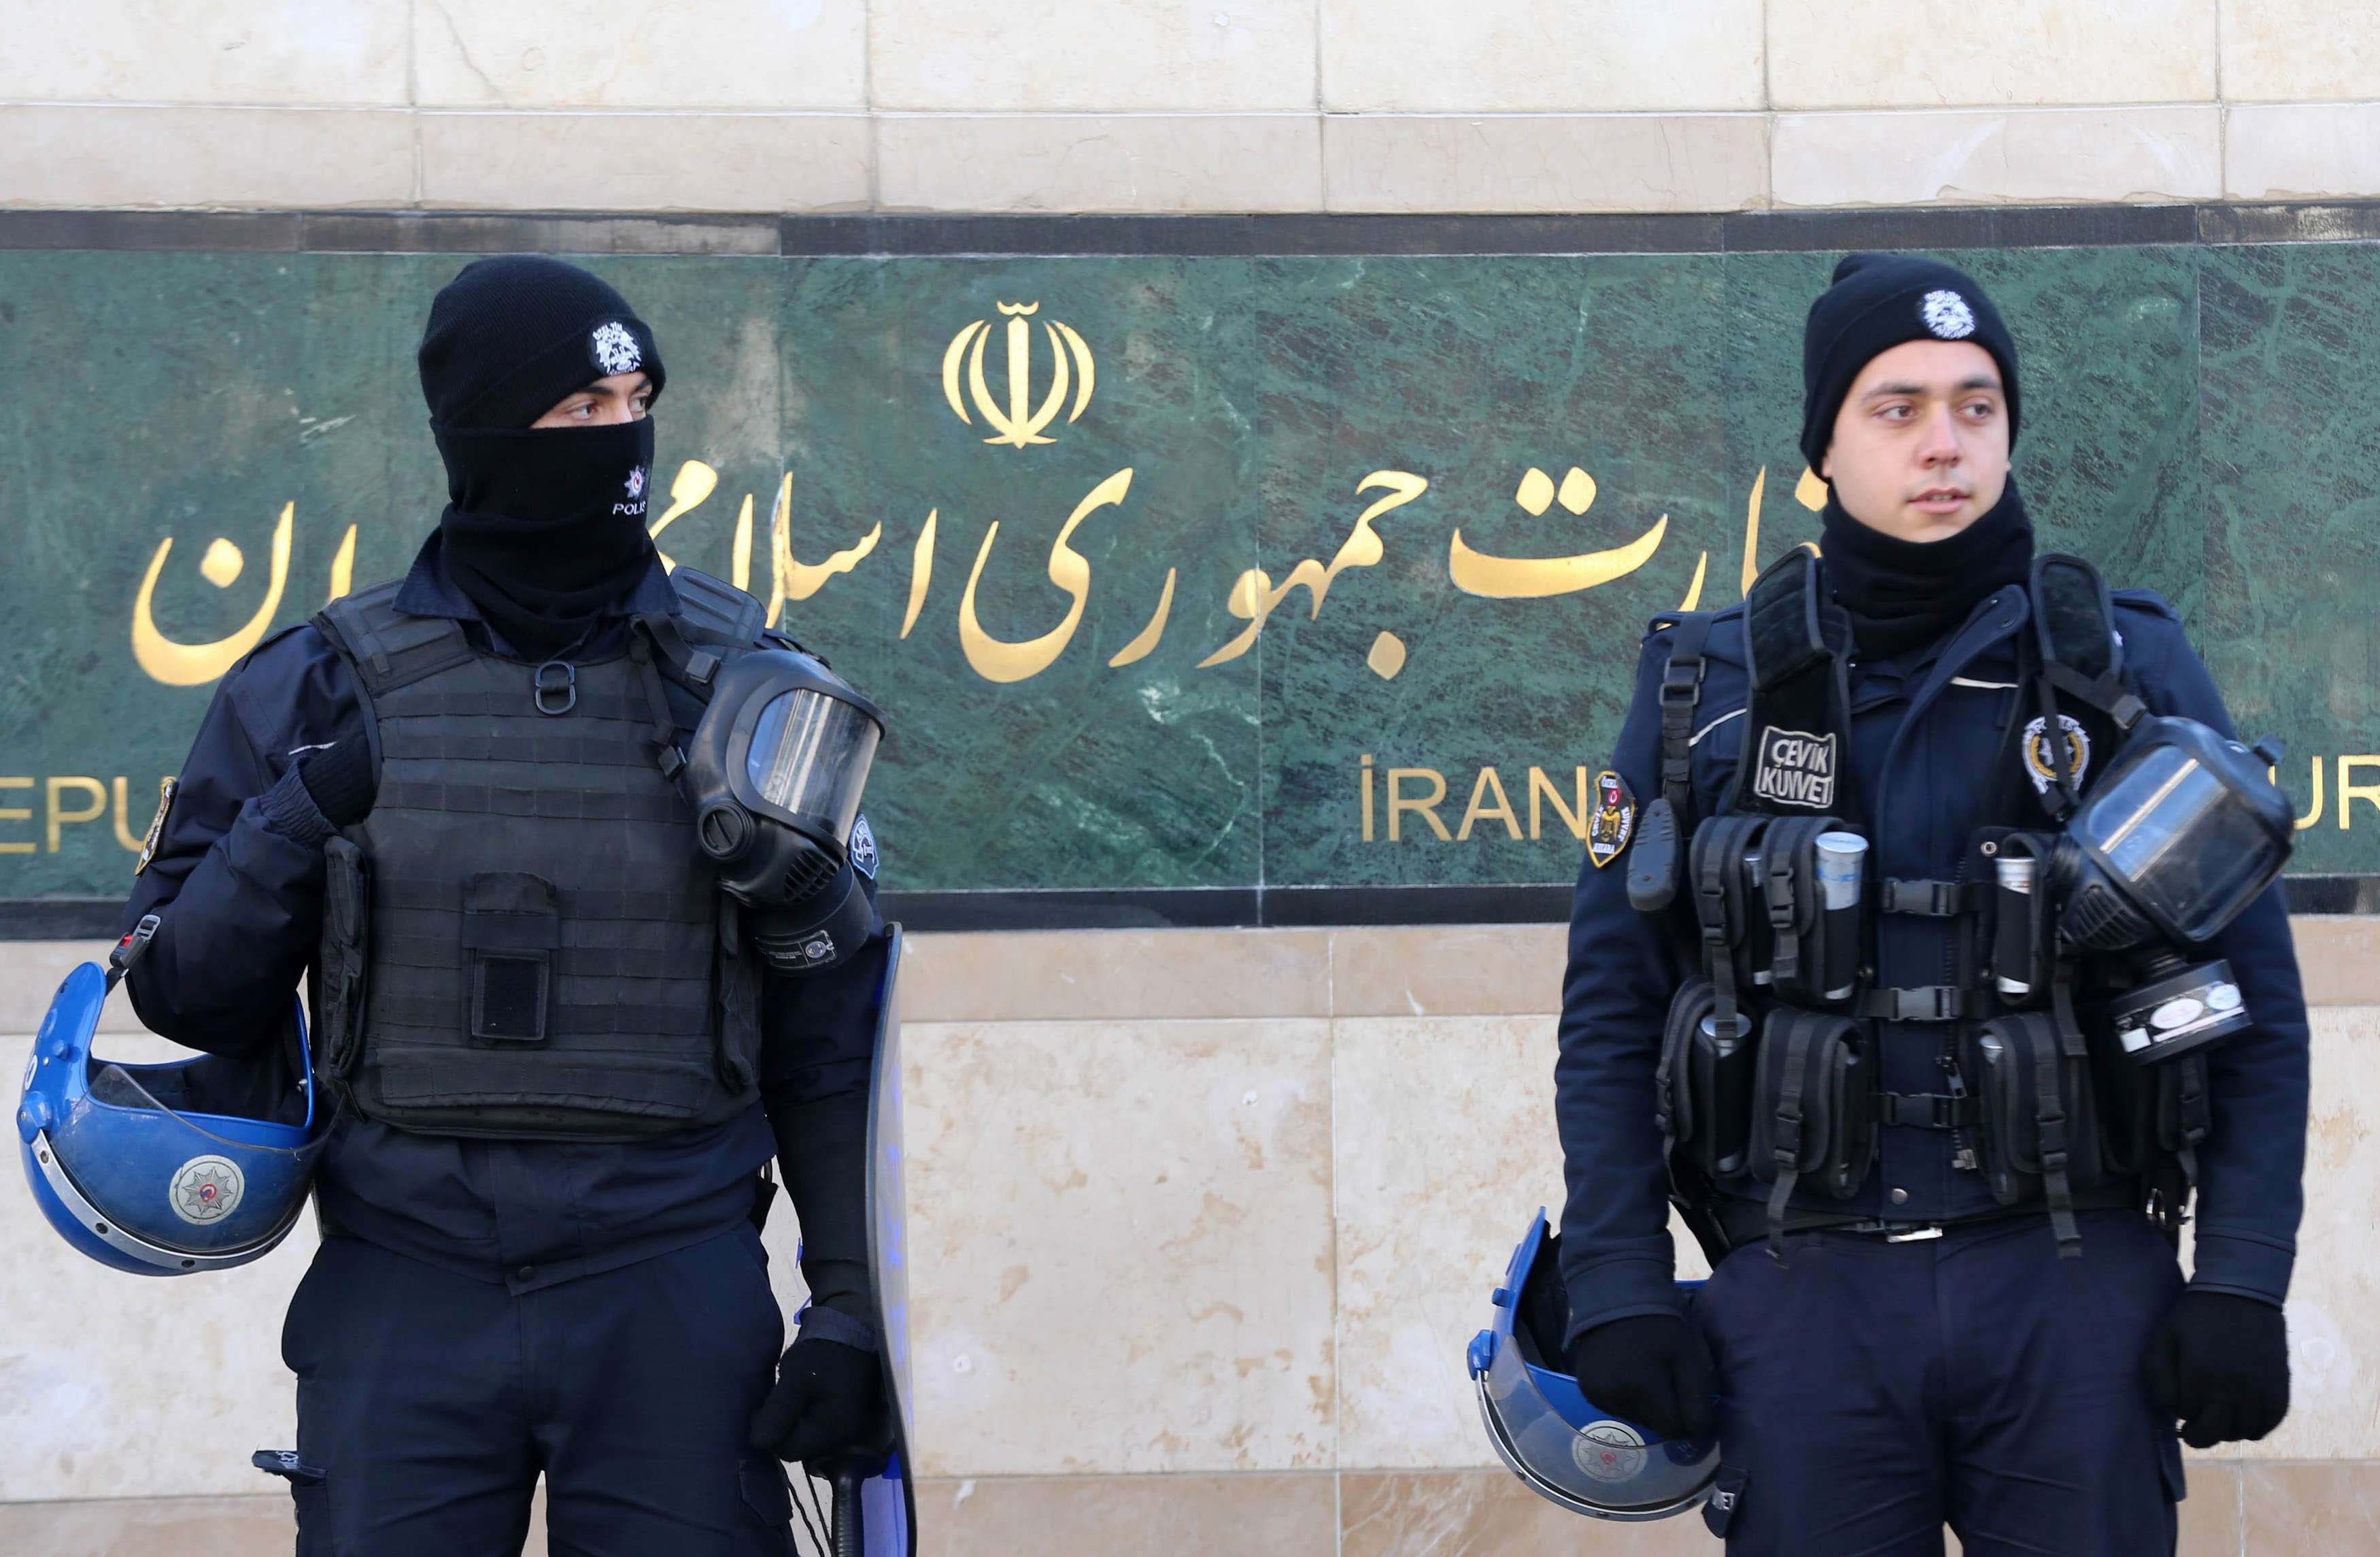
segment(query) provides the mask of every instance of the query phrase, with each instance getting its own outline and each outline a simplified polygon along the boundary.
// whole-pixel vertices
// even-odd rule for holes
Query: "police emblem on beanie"
[[[1928,330],[1937,337],[1948,340],[1965,338],[1973,334],[1976,326],[1974,314],[1965,299],[1956,290],[1937,289],[1925,294],[1921,304],[1921,316]]]
[[[606,375],[620,374],[635,371],[642,365],[642,352],[634,336],[621,322],[614,321],[599,325],[592,334],[590,344],[595,360]]]

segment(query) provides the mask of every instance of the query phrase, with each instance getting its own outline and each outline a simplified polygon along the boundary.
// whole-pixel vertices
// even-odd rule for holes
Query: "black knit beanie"
[[[1805,409],[1801,445],[1811,469],[1821,468],[1842,402],[1861,371],[1876,356],[1896,346],[1916,340],[1970,340],[1987,350],[1998,365],[2007,404],[2012,445],[2021,422],[2016,345],[1998,313],[1976,281],[1953,266],[1919,256],[1856,251],[1845,257],[1834,271],[1831,286],[1812,304],[1805,325],[1803,359]]]
[[[433,423],[447,428],[502,430],[524,429],[565,397],[602,377],[642,370],[657,397],[666,379],[652,332],[613,286],[583,269],[544,255],[509,255],[474,261],[436,295],[418,355],[419,375]]]

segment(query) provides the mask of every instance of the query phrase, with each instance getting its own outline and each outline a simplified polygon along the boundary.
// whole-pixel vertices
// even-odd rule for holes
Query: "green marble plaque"
[[[1685,602],[1731,603],[1751,568],[1817,532],[1798,451],[1800,322],[1832,255],[1718,253],[1585,257],[650,258],[593,260],[656,327],[671,377],[660,408],[662,550],[771,599],[783,625],[884,703],[894,722],[868,799],[898,891],[1548,883],[1575,873],[1588,787],[1623,714],[1645,618]],[[0,252],[0,513],[15,553],[0,582],[10,654],[0,686],[0,900],[108,896],[123,890],[140,834],[225,666],[264,635],[407,565],[443,499],[410,356],[431,293],[460,265],[439,255]],[[2094,555],[2116,582],[2158,588],[2180,607],[2243,727],[2287,739],[2302,872],[2380,871],[2380,723],[2367,596],[2380,561],[2370,468],[2380,441],[2380,255],[2345,244],[2005,249],[1951,254],[1990,286],[2025,354],[2019,472],[2046,543]]]

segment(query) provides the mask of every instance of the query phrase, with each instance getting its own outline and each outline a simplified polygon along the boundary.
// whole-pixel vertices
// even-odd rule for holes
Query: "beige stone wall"
[[[1396,1554],[1709,1551],[1694,1520],[1631,1530],[1587,1526],[1534,1500],[1492,1464],[1463,1374],[1462,1348],[1531,1209],[1561,1194],[1549,1095],[1562,930],[1538,927],[918,935],[905,973],[915,1348],[929,1550],[937,1552]],[[172,1283],[125,1277],[79,1259],[43,1228],[22,1192],[0,1192],[0,1551],[251,1551],[286,1528],[285,1503],[258,1493],[246,1452],[288,1440],[291,1388],[276,1355],[279,1318],[310,1239],[238,1271]],[[2380,1509],[2380,1255],[2367,1235],[2380,1139],[2380,919],[2301,918],[2296,924],[2314,1017],[2315,1110],[2307,1173],[2311,1202],[2291,1309],[2297,1404],[2274,1439],[2193,1462],[2188,1552],[2369,1553]],[[94,947],[0,944],[0,1032],[30,1034],[57,977]],[[789,1308],[795,1229],[782,1213],[768,1233]],[[119,1029],[115,1049],[164,1052],[158,1040]],[[22,1062],[23,1036],[0,1042],[0,1075]]]
[[[0,0],[0,206],[801,212],[1642,212],[2018,201],[2335,199],[2380,196],[2380,6],[2305,0],[1017,0],[995,7],[931,0],[504,1],[429,0]]]

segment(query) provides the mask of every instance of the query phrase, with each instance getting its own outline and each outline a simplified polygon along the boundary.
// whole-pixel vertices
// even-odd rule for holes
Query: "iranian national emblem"
[[[209,1154],[188,1160],[174,1173],[168,1187],[169,1205],[176,1215],[188,1223],[204,1226],[220,1221],[237,1210],[244,1195],[244,1176],[237,1164],[223,1156]]]
[[[1616,1420],[1604,1419],[1591,1423],[1580,1430],[1572,1445],[1573,1461],[1582,1472],[1598,1481],[1610,1483],[1629,1480],[1644,1471],[1647,1458],[1643,1436],[1631,1427]]]
[[[2026,772],[2037,792],[2046,794],[2056,781],[2056,753],[2046,735],[2046,719],[2037,715],[2025,725],[2022,735],[2022,753]],[[2057,720],[2065,744],[2069,780],[2080,788],[2091,760],[2091,746],[2086,731],[2074,717],[2060,713]]]
[[[1921,316],[1927,328],[1935,336],[1944,339],[1961,339],[1972,335],[1977,323],[1970,306],[1960,293],[1948,289],[1938,289],[1926,293],[1921,303]]]
[[[1839,753],[1837,736],[1767,726],[1762,732],[1756,753],[1752,790],[1755,797],[1768,802],[1818,811],[1829,809],[1834,802]]]
[[[1093,356],[1080,335],[1063,322],[1042,321],[1050,363],[1049,389],[1037,406],[1031,394],[1033,335],[1027,321],[1040,307],[1037,301],[1023,304],[997,303],[998,311],[1008,320],[1002,335],[1005,342],[1004,404],[995,399],[985,373],[986,347],[994,334],[989,321],[971,321],[951,339],[942,361],[942,384],[948,404],[963,423],[975,425],[962,391],[962,370],[975,410],[994,432],[983,442],[1020,448],[1056,441],[1044,432],[1065,406],[1070,389],[1074,399],[1065,421],[1075,422],[1087,407],[1096,385]]]
[[[1607,770],[1596,774],[1596,807],[1589,826],[1586,842],[1587,854],[1595,868],[1601,869],[1624,851],[1633,835],[1637,811],[1635,800],[1618,772]]]
[[[593,331],[590,342],[595,361],[607,375],[625,373],[638,370],[642,364],[641,350],[634,335],[617,321],[604,322]]]

